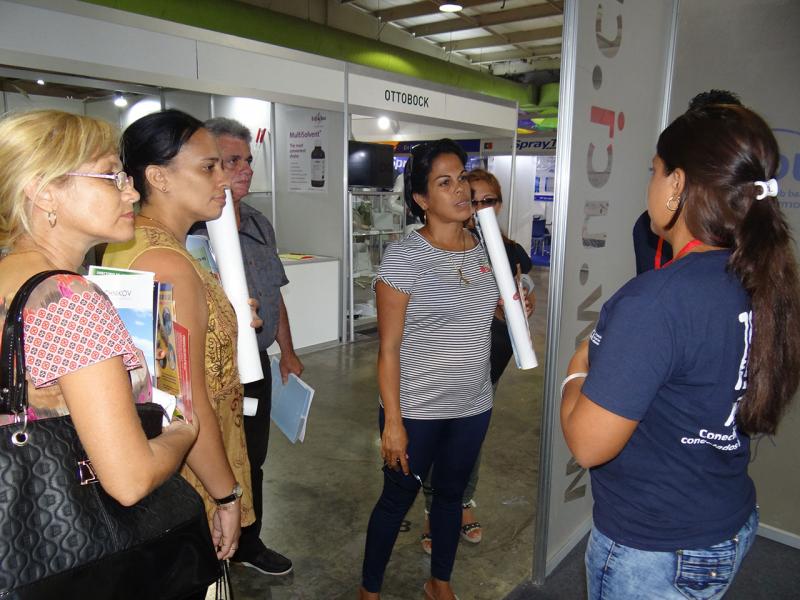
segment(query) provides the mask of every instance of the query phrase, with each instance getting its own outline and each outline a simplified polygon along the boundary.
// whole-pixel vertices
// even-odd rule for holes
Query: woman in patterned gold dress
[[[194,117],[176,110],[168,110],[148,115],[135,122],[124,132],[121,145],[124,168],[133,178],[143,204],[135,222],[135,237],[131,242],[109,245],[102,260],[105,265],[155,272],[157,281],[172,283],[176,321],[189,329],[190,363],[194,409],[200,421],[200,431],[197,441],[188,456],[182,474],[204,498],[214,541],[218,546],[220,558],[229,558],[235,552],[241,527],[253,521],[252,497],[242,418],[242,392],[236,360],[237,324],[235,314],[220,285],[185,249],[185,238],[193,223],[218,218],[225,205],[225,188],[230,184],[223,171],[215,140]]]

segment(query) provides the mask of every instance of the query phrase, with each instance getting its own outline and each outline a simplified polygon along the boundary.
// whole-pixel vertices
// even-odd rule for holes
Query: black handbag
[[[32,290],[49,276],[67,271],[50,271],[37,274],[24,283],[10,305],[3,330],[0,351],[0,413],[17,415],[17,423],[0,427],[0,599],[31,600],[58,598],[90,598],[94,600],[182,599],[200,593],[220,577],[220,567],[212,542],[202,499],[186,481],[176,474],[135,505],[126,508],[105,492],[95,476],[69,415],[27,422],[28,394],[25,365],[23,309]],[[146,408],[139,412],[154,415],[158,411]],[[153,419],[157,432],[161,428]]]

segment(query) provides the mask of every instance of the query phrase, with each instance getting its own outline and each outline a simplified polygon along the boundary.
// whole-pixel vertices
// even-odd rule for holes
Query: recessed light
[[[461,11],[463,8],[463,6],[456,3],[448,2],[443,4],[439,5],[439,11],[449,13],[453,13]]]
[[[378,127],[382,130],[388,130],[391,124],[389,118],[385,116],[381,116],[380,118],[379,116],[377,123]]]
[[[123,95],[117,95],[114,99],[114,105],[120,108],[125,108],[128,104],[128,102]]]
[[[42,79],[37,79],[36,83],[41,86],[45,85],[45,81]]]

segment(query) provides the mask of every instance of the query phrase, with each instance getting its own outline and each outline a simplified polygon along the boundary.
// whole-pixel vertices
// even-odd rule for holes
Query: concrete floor
[[[284,578],[271,577],[234,565],[232,572],[237,600],[265,599],[326,600],[355,598],[359,581],[367,521],[382,484],[377,423],[376,336],[365,335],[362,341],[304,355],[304,379],[316,390],[304,444],[291,445],[277,428],[272,428],[264,481],[265,521],[262,538],[268,546],[289,556],[294,562],[294,573]],[[476,513],[483,526],[483,541],[478,546],[461,542],[452,581],[455,590],[462,600],[500,600],[531,574],[537,484],[543,367],[527,372],[516,370],[512,360],[498,387],[490,429],[484,446]],[[419,541],[423,518],[423,502],[420,494],[399,537],[387,570],[382,596],[384,600],[405,600],[423,598],[422,585],[429,573],[429,557],[422,552]],[[544,363],[547,269],[535,267],[532,275],[537,285],[537,307],[531,319],[539,365]]]

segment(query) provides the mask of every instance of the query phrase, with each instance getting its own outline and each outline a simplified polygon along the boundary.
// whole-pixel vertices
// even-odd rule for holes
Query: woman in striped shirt
[[[378,376],[381,399],[379,419],[385,485],[369,522],[359,598],[378,599],[384,573],[402,521],[414,501],[423,479],[431,468],[434,497],[430,516],[432,535],[438,541],[433,550],[430,577],[424,584],[425,597],[435,600],[454,600],[450,580],[460,533],[462,495],[489,424],[492,404],[489,357],[491,323],[499,294],[488,259],[474,236],[462,226],[472,213],[470,188],[465,168],[466,154],[455,142],[445,139],[414,147],[405,169],[405,200],[411,211],[424,218],[425,226],[388,247],[374,284],[377,300],[379,337]]]

